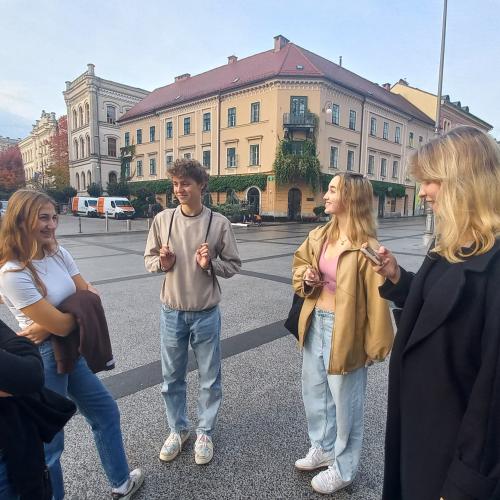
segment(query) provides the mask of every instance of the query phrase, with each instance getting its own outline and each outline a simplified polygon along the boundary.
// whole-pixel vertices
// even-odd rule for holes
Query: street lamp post
[[[441,46],[439,72],[438,89],[436,104],[435,134],[439,136],[441,129],[440,124],[441,106],[443,75],[445,48],[446,29],[447,9],[447,0],[444,0],[443,6],[442,29]],[[430,237],[434,232],[434,215],[430,206],[426,202],[425,207],[426,220],[425,235]]]

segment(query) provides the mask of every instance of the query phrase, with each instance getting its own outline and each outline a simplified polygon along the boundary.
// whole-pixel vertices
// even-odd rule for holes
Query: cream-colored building
[[[15,139],[8,137],[4,137],[0,135],[0,152],[1,152],[12,147],[16,145],[20,142],[21,138]]]
[[[57,133],[58,127],[58,123],[54,112],[47,113],[43,110],[40,118],[35,123],[29,136],[21,140],[18,144],[21,153],[24,169],[26,182],[28,185],[35,182],[43,187],[47,185],[48,181],[46,171],[51,163],[51,158],[50,141],[51,137]]]
[[[68,121],[68,135],[70,183],[80,194],[84,194],[91,183],[96,182],[106,189],[108,183],[119,180],[121,167],[120,152],[121,143],[119,129],[116,121],[138,102],[149,94],[148,91],[100,78],[95,75],[95,68],[94,64],[87,64],[87,71],[72,81],[66,81],[66,89],[63,93],[67,107]]]
[[[446,132],[452,128],[463,125],[473,126],[485,132],[491,131],[493,126],[481,119],[471,113],[468,106],[462,106],[460,101],[452,102],[449,95],[445,95],[441,98],[440,119],[440,123],[439,132]],[[437,96],[433,94],[409,85],[406,80],[400,79],[397,83],[392,86],[385,84],[390,88],[391,92],[401,95],[424,113],[435,122],[437,110]]]
[[[276,184],[272,165],[281,139],[288,138],[293,151],[299,155],[305,139],[314,139],[322,173],[329,174],[347,170],[366,174],[370,179],[379,181],[388,189],[375,200],[380,214],[412,214],[415,186],[407,177],[405,167],[408,154],[433,136],[433,121],[402,97],[290,42],[282,36],[276,36],[273,49],[240,60],[231,55],[225,65],[195,76],[185,74],[175,78],[174,82],[156,90],[132,108],[119,120],[122,141],[125,146],[133,145],[133,155],[128,150],[132,181],[164,179],[169,165],[177,158],[186,157],[197,158],[209,171],[211,176],[267,173],[266,187],[250,186],[238,195],[256,201],[261,214],[292,219],[313,216],[312,209],[321,203],[321,196],[302,181],[283,186]],[[390,195],[393,184],[403,186],[404,195],[397,198]],[[213,193],[214,202],[225,201],[225,193]]]

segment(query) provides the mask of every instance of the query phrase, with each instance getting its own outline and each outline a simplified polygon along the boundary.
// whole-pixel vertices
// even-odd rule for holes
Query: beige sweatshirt
[[[172,209],[165,209],[155,217],[149,232],[144,255],[146,269],[150,272],[162,272],[160,268],[159,253],[161,246],[167,243],[170,222],[173,217],[169,243],[170,250],[176,254],[175,265],[166,273],[160,296],[161,302],[174,309],[185,311],[201,311],[215,306],[220,300],[220,289],[209,271],[205,271],[196,263],[196,250],[205,240],[211,211],[205,206],[199,215],[190,217],[183,214],[179,207]],[[217,276],[228,278],[239,272],[241,265],[235,237],[229,220],[221,214],[214,212],[207,240],[213,270]]]

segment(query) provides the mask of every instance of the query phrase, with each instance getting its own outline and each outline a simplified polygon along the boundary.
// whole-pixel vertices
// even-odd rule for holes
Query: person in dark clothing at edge
[[[420,196],[432,206],[436,219],[436,238],[418,272],[413,274],[398,266],[394,255],[383,246],[378,250],[383,264],[374,268],[387,279],[380,289],[381,296],[403,308],[398,323],[398,330],[390,363],[383,500],[500,500],[500,149],[490,137],[473,127],[458,127],[420,148],[410,161],[410,172],[420,184]]]
[[[75,412],[75,406],[71,401],[43,388],[44,382],[44,373],[42,360],[37,348],[30,340],[19,336],[0,320],[0,500],[48,500],[52,498],[52,490],[48,470],[45,464],[43,442],[48,442],[62,428]]]

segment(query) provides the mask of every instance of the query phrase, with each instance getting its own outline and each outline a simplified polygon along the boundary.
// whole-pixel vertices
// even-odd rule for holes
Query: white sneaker
[[[209,463],[213,457],[213,444],[211,438],[207,435],[202,433],[199,434],[195,443],[195,462],[200,465]]]
[[[188,438],[190,434],[189,430],[184,430],[180,434],[172,431],[164,443],[162,447],[160,452],[159,459],[166,462],[173,460],[178,455],[181,450],[184,443]]]
[[[307,453],[306,457],[299,459],[295,462],[295,467],[301,470],[309,471],[310,470],[314,470],[318,468],[325,467],[332,465],[334,461],[332,453],[327,453],[321,448],[311,447]]]
[[[314,476],[311,482],[312,488],[317,492],[323,494],[330,494],[343,488],[349,485],[353,481],[343,481],[334,466],[330,466],[327,470],[325,470]]]
[[[144,475],[141,469],[138,468],[130,472],[128,481],[127,481],[126,485],[123,485],[119,488],[113,489],[111,494],[112,500],[129,500],[138,490],[142,486],[144,479]]]

